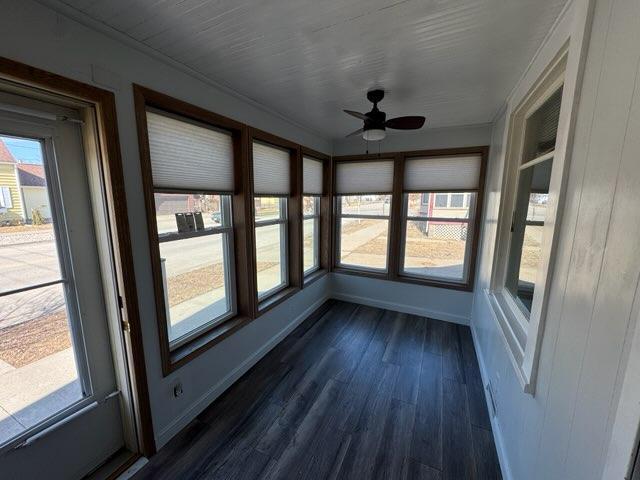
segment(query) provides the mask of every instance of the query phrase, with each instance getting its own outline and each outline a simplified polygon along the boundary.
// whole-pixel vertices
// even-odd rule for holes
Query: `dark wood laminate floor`
[[[469,328],[425,318],[332,300],[323,314],[312,315],[156,455],[137,475],[136,479],[377,479],[501,479],[476,357]]]

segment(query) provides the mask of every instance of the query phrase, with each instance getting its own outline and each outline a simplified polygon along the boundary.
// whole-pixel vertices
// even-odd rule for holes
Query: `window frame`
[[[133,86],[141,169],[147,219],[148,242],[151,261],[157,324],[161,355],[162,371],[165,377],[221,341],[248,323],[253,317],[251,299],[246,287],[252,285],[247,273],[250,265],[246,251],[249,244],[248,233],[245,223],[247,205],[245,201],[248,184],[239,174],[246,168],[246,147],[247,129],[243,124],[138,85]],[[232,237],[230,244],[234,279],[230,293],[235,299],[236,311],[222,321],[217,321],[174,348],[170,345],[168,333],[165,294],[160,256],[154,194],[155,190],[167,193],[186,193],[185,189],[154,188],[152,175],[146,114],[148,110],[152,110],[206,125],[214,129],[227,131],[232,135],[233,151],[234,192],[222,192],[197,190],[197,193],[231,195]]]
[[[262,302],[281,291],[289,287],[289,257],[288,212],[288,200],[286,196],[266,195],[254,195],[253,199],[262,198],[274,198],[278,200],[279,206],[279,214],[277,218],[260,220],[256,220],[255,215],[255,206],[254,209],[254,236],[257,236],[258,229],[271,226],[278,225],[280,230],[280,256],[281,260],[280,265],[282,282],[278,285],[267,290],[261,294],[258,290],[256,291],[258,302]],[[256,257],[256,286],[258,273],[257,268],[257,254]]]
[[[302,238],[303,242],[303,274],[305,278],[321,269],[321,254],[320,250],[321,236],[321,195],[309,195],[303,194],[303,207],[302,214],[303,234]],[[306,270],[304,268],[304,225],[306,220],[313,220],[314,226],[313,244],[312,249],[314,253],[313,266]],[[313,214],[304,214],[304,198],[313,198],[314,212]]]
[[[249,185],[251,214],[248,220],[251,226],[252,246],[251,251],[253,266],[252,276],[255,283],[252,291],[255,305],[254,316],[258,317],[281,303],[293,295],[303,287],[302,261],[302,161],[301,148],[298,144],[256,128],[249,127],[248,134],[248,171],[250,179]],[[261,197],[282,197],[286,199],[287,206],[286,213],[286,236],[285,243],[287,274],[286,286],[274,290],[267,295],[258,296],[257,285],[257,273],[255,239],[255,222],[254,199]],[[290,180],[289,195],[262,195],[254,193],[253,162],[253,142],[270,145],[276,148],[287,150],[290,156]]]
[[[484,291],[493,312],[507,347],[510,359],[524,392],[534,395],[535,391],[538,363],[549,296],[553,264],[560,230],[561,209],[564,199],[564,187],[568,164],[566,156],[569,133],[573,127],[573,120],[570,109],[575,85],[567,85],[570,80],[567,76],[568,47],[566,44],[544,70],[508,117],[506,153],[496,237],[490,287]],[[522,161],[525,150],[525,133],[528,120],[559,88],[563,88],[551,175],[548,201],[543,230],[543,238],[531,310],[528,317],[506,286],[511,240],[511,228],[521,167],[530,163]]]
[[[163,234],[157,233],[158,249],[162,243],[205,236],[221,235],[222,242],[223,260],[225,267],[225,276],[224,280],[227,297],[228,311],[224,314],[209,321],[172,341],[169,339],[169,350],[172,352],[189,343],[212,329],[237,315],[236,280],[235,263],[232,259],[235,255],[233,232],[232,200],[230,193],[215,193],[210,191],[155,188],[152,193],[185,194],[215,195],[220,197],[221,203],[221,214],[224,224],[218,227],[192,232],[175,232]],[[169,329],[167,324],[167,335]]]
[[[333,229],[332,208],[333,172],[333,164],[332,157],[301,145],[300,150],[300,166],[305,156],[321,162],[323,166],[322,193],[320,196],[318,234],[319,267],[313,271],[304,273],[304,260],[301,256],[302,275],[303,277],[302,284],[302,288],[305,288],[331,271],[333,266],[332,263],[333,239],[332,234]],[[301,219],[301,255],[303,255],[303,245],[304,239],[302,232],[304,218]],[[302,190],[302,166],[300,169],[301,201],[304,194]],[[302,217],[304,217],[302,203],[300,207]]]
[[[489,147],[485,145],[479,146],[411,151],[388,152],[372,154],[336,156],[332,158],[332,185],[335,185],[335,172],[337,163],[348,161],[381,160],[394,159],[393,190],[391,197],[387,259],[387,271],[373,270],[365,270],[339,264],[339,221],[337,213],[338,197],[332,189],[333,215],[332,256],[332,269],[337,273],[364,276],[392,281],[465,291],[473,291],[474,286],[480,231],[481,214],[483,210],[486,169]],[[460,192],[476,192],[476,198],[469,257],[468,276],[467,281],[463,283],[402,274],[401,265],[404,252],[404,179],[404,165],[406,160],[417,157],[444,157],[474,155],[480,155],[481,162],[477,189],[465,189]],[[449,190],[443,193],[450,193],[455,190]]]
[[[394,202],[392,193],[382,193],[366,192],[366,193],[343,195],[335,195],[335,219],[334,223],[335,227],[335,269],[340,272],[360,272],[364,274],[376,276],[380,275],[387,276],[390,268],[390,253],[391,231],[391,215]],[[343,263],[340,261],[341,251],[341,218],[386,220],[388,225],[387,234],[387,244],[385,256],[385,269]],[[350,196],[363,196],[366,195],[388,195],[390,199],[389,215],[358,214],[346,214],[342,213],[342,198]]]
[[[432,193],[436,195],[446,193],[437,191],[405,191],[402,200],[401,238],[399,262],[399,276],[409,278],[434,282],[450,285],[458,284],[462,286],[467,285],[470,279],[472,258],[473,254],[473,240],[476,236],[476,219],[478,212],[476,207],[478,195],[477,191],[446,192],[449,200],[452,193],[459,193],[470,199],[472,197],[471,193],[475,194],[476,201],[469,200],[469,214],[468,218],[448,217],[412,216],[408,215],[408,204],[409,194],[416,193],[423,195]],[[446,277],[431,276],[415,274],[405,271],[406,234],[408,221],[434,221],[458,223],[465,223],[467,226],[467,239],[465,243],[465,250],[463,262],[463,279],[460,281]],[[450,207],[448,202],[447,207],[439,207],[442,208],[452,208],[461,209],[467,207]]]

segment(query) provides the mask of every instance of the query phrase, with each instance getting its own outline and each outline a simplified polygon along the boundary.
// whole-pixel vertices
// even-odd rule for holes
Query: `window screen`
[[[147,110],[148,136],[154,188],[164,189],[181,189],[226,192],[233,192],[233,139],[230,133],[199,125],[187,119],[179,119]]]
[[[284,149],[258,142],[253,142],[253,159],[254,191],[255,195],[285,195],[290,193],[290,155],[289,151]]]
[[[368,161],[356,162],[348,161],[338,163],[336,169],[336,194],[341,195],[348,195],[368,193],[376,193],[380,194],[391,193],[393,188],[393,168],[394,164],[393,160],[380,160],[378,161]]]

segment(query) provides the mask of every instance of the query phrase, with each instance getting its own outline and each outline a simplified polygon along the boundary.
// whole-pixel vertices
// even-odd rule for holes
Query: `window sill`
[[[303,288],[307,287],[327,274],[329,272],[325,269],[317,269],[305,275],[303,283]]]
[[[521,385],[523,392],[534,395],[534,385],[532,372],[528,372],[523,369],[524,350],[520,345],[515,332],[511,326],[515,318],[510,321],[511,313],[506,306],[504,301],[500,299],[501,294],[498,292],[493,292],[488,289],[483,290],[485,299],[500,333],[515,373]]]
[[[171,351],[169,357],[169,363],[163,365],[163,374],[166,376],[175,371],[209,349],[214,346],[246,325],[252,320],[248,317],[242,316],[235,316],[214,327],[179,347]]]
[[[470,281],[465,283],[453,281],[441,280],[432,278],[412,276],[410,275],[402,274],[397,276],[394,280],[401,282],[417,284],[426,286],[472,292],[473,290],[473,285]]]
[[[355,267],[336,266],[333,270],[334,273],[346,274],[350,275],[361,276],[380,279],[386,280],[390,280],[388,272],[384,271],[380,271],[372,270],[362,269]]]
[[[286,300],[299,291],[301,290],[296,287],[287,287],[283,289],[260,301],[258,305],[258,316],[262,315]]]
[[[385,272],[379,272],[346,267],[341,266],[339,267],[335,267],[333,271],[335,273],[373,278],[400,283],[407,283],[438,288],[471,292],[473,291],[473,283],[464,283],[450,282],[424,278],[420,278],[406,275],[392,276]]]

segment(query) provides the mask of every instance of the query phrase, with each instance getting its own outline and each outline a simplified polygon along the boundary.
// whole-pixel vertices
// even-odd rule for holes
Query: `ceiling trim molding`
[[[114,40],[168,65],[195,79],[256,108],[310,134],[331,144],[332,139],[308,126],[293,120],[280,112],[257,101],[237,91],[223,83],[217,81],[139,41],[114,28],[59,0],[34,0],[58,14],[66,17],[92,30],[97,31]]]

